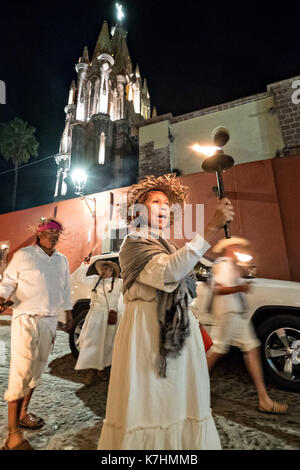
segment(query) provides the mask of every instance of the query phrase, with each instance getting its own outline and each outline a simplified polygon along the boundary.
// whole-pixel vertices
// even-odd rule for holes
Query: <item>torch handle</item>
[[[230,225],[229,225],[230,223],[231,222],[227,221],[224,227],[225,237],[227,238],[231,238]]]
[[[219,168],[216,173],[218,188],[219,194],[219,198],[222,199],[225,197],[224,187],[223,180],[222,170],[223,169]],[[230,223],[228,220],[224,226],[225,237],[227,238],[231,238],[230,227]]]

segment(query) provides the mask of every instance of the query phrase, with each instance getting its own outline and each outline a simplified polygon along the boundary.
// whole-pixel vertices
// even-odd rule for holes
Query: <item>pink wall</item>
[[[55,216],[62,221],[65,227],[65,232],[61,236],[58,244],[57,249],[66,255],[69,260],[71,272],[76,269],[86,256],[93,250],[93,254],[101,253],[102,243],[102,234],[109,219],[109,213],[110,191],[104,192],[89,196],[89,198],[96,197],[96,218],[93,218],[84,200],[77,198],[58,202],[46,205],[0,215],[0,242],[6,240],[10,240],[10,258],[15,251],[34,242],[33,228],[36,227],[40,217]],[[113,191],[116,196],[123,191],[118,189]],[[93,208],[93,203],[89,200],[90,208]],[[90,230],[90,241],[88,241],[89,235]]]
[[[263,277],[300,281],[300,255],[299,242],[300,224],[299,220],[300,208],[300,156],[294,156],[277,159],[260,161],[237,165],[224,174],[224,183],[227,195],[233,203],[236,214],[235,220],[231,225],[231,235],[244,236],[252,241],[251,249],[257,269],[258,276]],[[56,210],[56,217],[64,222],[66,229],[57,248],[69,258],[71,272],[79,265],[85,256],[93,249],[93,254],[101,253],[103,233],[111,220],[109,210],[110,194],[114,193],[115,203],[126,188],[95,194],[97,217],[93,218],[83,199],[77,198],[16,212],[0,215],[0,241],[10,240],[11,253],[24,246],[33,243],[34,239],[30,226],[35,226],[41,216],[53,216]],[[206,222],[212,213],[216,202],[216,197],[211,188],[216,185],[215,175],[201,172],[183,177],[183,183],[191,188],[191,203],[204,204]],[[90,243],[87,239],[90,230]],[[180,246],[183,242],[175,241]],[[223,237],[222,231],[218,239]]]
[[[287,252],[291,275],[291,279],[300,281],[300,156],[293,156],[276,159],[272,161],[277,189],[281,218],[285,237]]]
[[[274,278],[287,280],[291,279],[285,239],[278,200],[276,185],[271,160],[260,161],[237,165],[224,173],[224,185],[227,196],[233,204],[235,213],[235,219],[231,225],[231,234],[248,238],[252,244],[250,250],[257,268],[257,275],[261,277]],[[205,206],[205,220],[207,221],[212,214],[216,201],[216,196],[211,187],[216,186],[216,178],[214,174],[199,173],[183,177],[185,184],[191,188],[191,196],[192,202],[203,202]],[[215,240],[225,237],[223,230]],[[207,254],[212,257],[211,250]],[[300,274],[296,280],[300,281]]]

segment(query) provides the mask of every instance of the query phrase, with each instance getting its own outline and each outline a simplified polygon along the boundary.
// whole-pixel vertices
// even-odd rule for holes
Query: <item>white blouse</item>
[[[55,250],[52,256],[48,256],[38,245],[32,245],[21,249],[16,252],[3,274],[3,278],[0,284],[0,297],[8,298],[14,291],[15,302],[13,306],[13,313],[14,317],[24,313],[32,315],[49,316],[58,316],[58,309],[71,310],[72,306],[70,287],[70,283],[69,264],[67,258],[62,254]]]

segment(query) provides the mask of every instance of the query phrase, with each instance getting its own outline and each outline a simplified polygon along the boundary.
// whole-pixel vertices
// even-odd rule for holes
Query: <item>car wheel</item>
[[[89,310],[89,308],[84,307],[77,315],[73,321],[73,324],[71,330],[70,328],[69,337],[69,342],[70,348],[75,358],[78,358],[80,346],[79,348],[79,337],[86,317]]]
[[[264,369],[268,376],[280,387],[290,391],[300,391],[300,317],[287,314],[282,314],[269,318],[260,325],[257,331],[259,337],[261,341],[262,356]]]

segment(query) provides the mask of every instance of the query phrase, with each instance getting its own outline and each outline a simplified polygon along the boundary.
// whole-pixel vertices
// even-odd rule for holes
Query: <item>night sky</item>
[[[216,2],[186,1],[180,3],[167,0],[155,1],[121,0],[125,14],[124,24],[128,32],[127,42],[133,65],[139,64],[142,78],[147,78],[151,101],[156,107],[159,114],[171,112],[174,116],[264,91],[267,84],[295,76],[300,74],[300,39],[299,20],[300,6],[295,7],[292,2],[268,3],[241,2],[239,10],[223,1],[220,7]],[[0,105],[0,122],[5,122],[17,116],[27,121],[37,129],[36,136],[40,144],[38,159],[32,158],[30,163],[57,153],[65,119],[64,107],[67,103],[69,85],[76,76],[74,67],[86,44],[91,57],[104,20],[111,26],[115,21],[115,2],[110,0],[100,1],[29,1],[0,2],[0,80],[5,80],[7,92],[7,105]],[[51,202],[54,191],[56,168],[54,160],[49,159],[20,170],[17,205],[19,209]],[[13,181],[13,172],[0,175],[0,212],[10,211],[10,193]],[[14,167],[0,158],[0,173]]]

